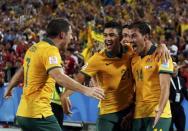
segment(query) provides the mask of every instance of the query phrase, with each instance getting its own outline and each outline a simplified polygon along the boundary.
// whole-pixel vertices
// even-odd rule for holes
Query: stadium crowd
[[[106,0],[93,0],[91,1],[85,0],[16,0],[5,0],[0,2],[0,10],[1,14],[0,18],[0,80],[1,86],[9,81],[17,69],[22,65],[24,56],[26,51],[29,47],[45,37],[45,29],[48,22],[53,18],[59,17],[68,19],[70,21],[73,28],[73,38],[69,46],[68,50],[62,53],[64,64],[66,74],[73,76],[83,64],[82,60],[86,60],[79,54],[83,54],[83,50],[89,46],[93,45],[101,40],[96,39],[93,44],[89,39],[90,31],[91,30],[99,34],[102,33],[104,23],[113,20],[123,25],[128,24],[134,21],[139,21],[143,20],[148,22],[151,26],[152,30],[152,34],[151,38],[153,43],[165,43],[169,49],[173,58],[178,64],[180,68],[181,75],[185,80],[187,90],[188,88],[188,2],[185,0],[154,0],[150,1],[146,0]],[[91,54],[92,50],[89,50]]]
[[[0,2],[1,9],[0,32],[0,70],[1,82],[8,82],[15,71],[22,63],[25,51],[33,44],[37,42],[45,36],[45,26],[51,18],[60,17],[67,18],[71,23],[73,27],[73,39],[70,46],[71,52],[76,52],[81,53],[83,49],[87,46],[88,37],[87,37],[89,25],[90,21],[93,30],[97,32],[101,32],[104,23],[108,21],[114,20],[122,24],[137,20],[144,20],[148,22],[153,30],[152,34],[153,42],[155,43],[164,42],[172,52],[179,64],[183,64],[183,59],[186,59],[188,47],[188,12],[188,4],[186,0],[179,0],[168,1],[170,0],[157,1],[153,0],[152,2],[145,0],[141,1],[133,0],[122,1],[118,0],[114,2],[113,0],[92,0],[94,1],[81,0],[77,1],[73,0],[38,0],[40,1],[32,0],[28,1],[24,0],[9,0]],[[75,62],[70,62],[73,64],[78,64],[78,62],[75,58]],[[76,67],[70,64],[72,69]],[[184,74],[187,80],[188,79],[186,74]],[[188,80],[187,81],[187,88],[188,86]]]

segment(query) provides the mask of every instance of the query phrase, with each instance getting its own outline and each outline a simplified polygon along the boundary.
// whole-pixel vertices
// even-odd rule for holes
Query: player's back
[[[45,66],[45,59],[43,58],[45,54],[46,53],[49,51],[46,51],[52,48],[51,45],[41,42],[38,43],[30,47],[26,53],[24,60],[24,66],[23,64],[24,70],[24,95],[29,95],[33,93],[38,90],[40,90],[44,85],[45,87],[45,83],[48,82],[52,81],[48,76]]]
[[[58,66],[61,65],[57,62],[57,58],[59,60],[60,58],[58,49],[54,46],[44,41],[42,41],[30,47],[27,51],[24,60],[23,68],[24,66],[24,83],[22,99],[21,100],[17,114],[19,116],[32,117],[37,118],[42,116],[48,116],[52,114],[51,112],[50,105],[49,106],[51,96],[54,89],[55,83],[55,82],[48,74],[48,70],[52,67]],[[58,56],[51,56],[50,58],[49,54],[55,54]]]

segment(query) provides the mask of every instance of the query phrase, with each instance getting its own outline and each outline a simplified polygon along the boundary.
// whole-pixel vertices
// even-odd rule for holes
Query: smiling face
[[[121,41],[122,45],[128,45],[126,44],[131,43],[131,30],[127,28],[123,28],[122,33],[122,40]]]
[[[142,35],[139,31],[139,29],[137,29],[133,28],[132,30],[131,28],[131,42],[133,49],[137,54],[141,54],[141,53],[145,52],[146,45],[145,40],[145,35]]]
[[[119,49],[120,45],[119,36],[118,32],[116,28],[105,28],[104,31],[104,37],[105,41],[103,42],[105,42],[106,50],[109,52],[114,52]]]

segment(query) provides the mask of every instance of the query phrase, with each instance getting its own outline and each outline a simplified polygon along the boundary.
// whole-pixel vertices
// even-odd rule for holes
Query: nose
[[[71,33],[70,38],[71,41],[73,39],[73,35]]]
[[[108,35],[106,35],[105,38],[106,41],[111,40],[111,37]]]

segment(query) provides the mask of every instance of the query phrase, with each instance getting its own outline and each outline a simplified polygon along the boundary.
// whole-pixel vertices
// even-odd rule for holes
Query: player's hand
[[[153,125],[153,129],[155,127],[159,120],[162,113],[162,110],[158,108],[155,110],[156,114]]]
[[[61,97],[61,102],[63,110],[64,113],[68,115],[72,114],[71,109],[72,107],[71,102],[69,98],[70,97],[62,96]]]
[[[84,93],[87,97],[88,96],[92,97],[96,99],[100,99],[98,100],[104,99],[104,90],[98,87],[94,87],[90,88],[92,87],[86,87],[88,88],[84,88],[86,89]]]
[[[159,45],[154,53],[154,59],[157,61],[162,60],[162,63],[166,63],[170,57],[170,52],[167,47],[164,43],[163,43],[159,44]]]
[[[135,110],[131,111],[125,116],[123,118],[121,122],[121,126],[122,130],[131,130],[132,123],[134,115],[134,111]]]
[[[5,99],[9,99],[12,95],[12,90],[5,90],[3,98],[4,97]]]

